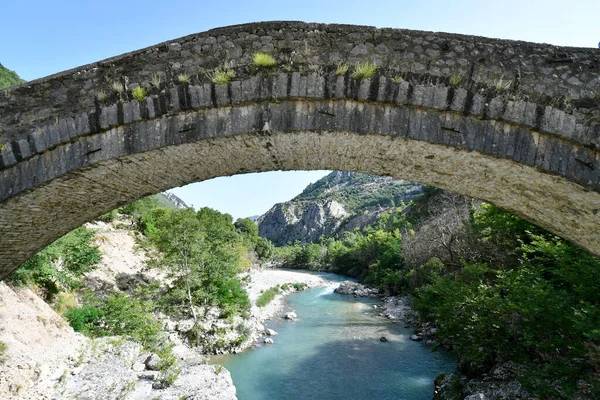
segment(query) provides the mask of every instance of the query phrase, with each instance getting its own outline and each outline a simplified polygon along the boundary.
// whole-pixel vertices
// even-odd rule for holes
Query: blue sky
[[[453,1],[334,0],[272,1],[242,1],[126,0],[122,1],[104,0],[100,2],[63,0],[48,1],[2,0],[0,6],[0,63],[17,72],[23,79],[30,80],[179,37],[217,27],[241,23],[272,20],[298,20],[314,22],[357,24],[387,27],[449,32],[579,47],[597,47],[600,40],[600,0],[564,1],[516,0],[488,1],[481,0]],[[217,179],[174,190],[185,201],[197,207],[208,206],[232,214],[235,218],[263,213],[276,202],[287,200],[299,193],[306,185],[324,175],[323,171],[252,174]]]

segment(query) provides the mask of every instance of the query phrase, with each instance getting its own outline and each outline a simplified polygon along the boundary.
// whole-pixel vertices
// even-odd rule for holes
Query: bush
[[[258,52],[254,54],[253,58],[253,62],[256,67],[263,68],[269,68],[273,67],[277,64],[275,58],[269,54],[260,52]]]
[[[86,336],[91,334],[99,324],[103,314],[101,310],[95,307],[89,305],[80,307],[73,308],[67,311],[64,315],[67,320],[73,329],[77,332],[83,333]]]
[[[102,257],[97,247],[92,244],[94,232],[82,227],[80,227],[60,238],[23,264],[9,276],[8,281],[16,285],[35,285],[43,288],[49,298],[63,290],[70,290],[83,286],[81,279],[84,274],[93,270]]]
[[[152,313],[154,306],[150,301],[137,299],[127,294],[119,292],[113,292],[104,299],[100,299],[89,293],[85,296],[83,306],[68,310],[65,315],[73,329],[92,337],[129,335],[135,340],[141,342],[143,346],[148,347],[154,344],[157,338],[157,334],[161,331],[161,326]]]
[[[257,306],[259,307],[263,307],[265,306],[273,300],[278,293],[280,293],[280,289],[279,285],[270,288],[260,295],[256,301]]]

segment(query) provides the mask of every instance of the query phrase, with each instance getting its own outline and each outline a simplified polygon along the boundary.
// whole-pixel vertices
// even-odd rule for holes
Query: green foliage
[[[377,68],[376,64],[368,61],[363,62],[357,62],[354,66],[354,70],[351,75],[352,78],[358,80],[367,79],[371,78],[374,74]]]
[[[104,214],[103,214],[96,218],[97,221],[99,221],[107,223],[111,222],[115,219],[116,219],[118,212],[118,210],[113,210],[109,212]]]
[[[93,337],[108,336],[118,336],[127,335],[142,343],[145,347],[149,347],[155,343],[157,335],[161,329],[161,325],[155,318],[152,312],[155,306],[151,301],[145,300],[120,292],[112,292],[106,298],[102,299],[88,293],[85,297],[83,305],[66,312],[65,316],[74,330]]]
[[[272,287],[267,290],[264,292],[257,298],[256,303],[258,307],[264,307],[274,299],[276,295],[280,293],[280,289],[279,285]]]
[[[56,241],[27,261],[18,269],[11,274],[8,279],[14,285],[36,285],[45,290],[47,295],[51,296],[62,290],[69,290],[81,287],[82,283],[81,279],[84,274],[94,269],[101,258],[99,250],[92,244],[94,233],[83,227],[79,227]]]
[[[274,57],[269,54],[260,52],[258,52],[253,55],[253,62],[256,67],[261,68],[269,68],[274,67],[277,63]]]
[[[262,260],[269,260],[275,253],[275,247],[272,242],[267,239],[262,237],[257,237],[255,245],[255,250],[258,256]]]
[[[169,267],[173,282],[160,301],[164,311],[175,315],[184,314],[195,316],[195,308],[208,305],[219,305],[226,316],[247,312],[250,304],[246,294],[242,289],[236,275],[243,268],[242,259],[243,248],[241,236],[237,232],[230,215],[221,213],[208,208],[203,208],[197,212],[191,209],[173,210],[158,208],[149,212],[142,220],[152,221],[153,230],[146,230],[150,240],[160,251],[162,255],[161,263]]]
[[[232,80],[236,78],[236,75],[234,71],[230,69],[220,70],[222,69],[217,69],[211,73],[207,74],[212,83],[223,85],[229,84]]]
[[[8,347],[5,342],[1,341],[0,342],[0,363],[4,361],[5,359],[6,349],[7,351]]]
[[[177,82],[181,84],[184,84],[189,83],[189,76],[186,74],[179,74],[177,77]]]
[[[258,237],[258,227],[256,223],[249,218],[237,219],[234,225],[238,232],[243,235],[252,238]]]
[[[77,332],[80,332],[86,335],[90,335],[96,325],[99,325],[102,314],[101,310],[93,306],[85,305],[85,306],[73,308],[67,311],[64,315],[73,329]]]
[[[336,68],[336,72],[335,70],[336,75],[341,76],[346,74],[349,68],[349,66],[345,63],[340,63]]]
[[[373,183],[381,182],[384,178],[368,174],[354,173],[342,173],[334,171],[316,182],[307,186],[301,194],[295,197],[292,201],[303,201],[334,200],[344,205],[355,213],[359,213],[363,210],[374,207],[381,206],[390,206],[397,203],[399,204],[406,195],[407,192],[412,190],[420,184],[405,181],[397,182],[387,182],[378,186],[376,191],[371,189]],[[329,190],[335,187],[334,191]]]
[[[22,79],[14,72],[8,69],[1,64],[0,65],[0,89],[26,82]]]
[[[458,87],[462,82],[462,78],[461,76],[457,74],[453,74],[450,78],[449,81],[450,85],[454,87]]]
[[[141,101],[145,99],[147,95],[147,91],[144,87],[140,86],[138,86],[131,90],[133,98],[139,101]]]
[[[414,306],[422,315],[438,324],[438,336],[458,351],[461,371],[473,376],[487,371],[498,362],[511,360],[525,366],[518,378],[532,393],[540,398],[571,399],[577,392],[577,381],[587,381],[590,385],[598,387],[599,364],[592,349],[600,347],[600,260],[575,246],[495,207],[485,205],[474,217],[473,227],[487,243],[494,243],[498,251],[510,251],[513,256],[501,264],[466,264],[458,271],[445,270],[438,261],[430,262],[406,274],[409,288],[414,290],[415,296]]]

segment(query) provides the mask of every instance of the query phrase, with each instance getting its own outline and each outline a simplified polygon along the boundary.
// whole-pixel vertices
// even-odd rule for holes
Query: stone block
[[[432,107],[438,109],[442,110],[446,109],[447,105],[448,91],[450,90],[445,86],[439,85],[434,87],[433,88],[433,96]]]
[[[243,81],[242,80],[242,85],[243,101],[247,102],[254,101],[258,100],[260,92],[260,78],[257,76],[253,76]]]
[[[75,122],[76,132],[77,136],[80,136],[85,135],[90,133],[89,119],[88,114],[84,113],[80,115],[79,115],[75,118]]]
[[[231,102],[234,103],[238,103],[243,101],[242,89],[242,85],[241,81],[233,81],[230,83],[231,91]]]
[[[345,98],[345,92],[346,90],[345,77],[341,75],[337,76],[336,80],[335,91],[335,98]]]
[[[483,115],[486,105],[485,101],[486,101],[485,97],[480,94],[475,94],[473,97],[470,113],[474,115],[480,116]]]
[[[411,89],[411,85],[406,81],[397,84],[398,91],[396,97],[395,102],[398,104],[408,104],[408,99],[409,93]]]
[[[28,138],[33,152],[36,153],[41,153],[46,150],[47,146],[46,147],[46,143],[42,134],[39,130],[35,130]]]
[[[293,72],[291,78],[291,82],[290,91],[289,95],[292,97],[299,97],[300,95],[300,80],[301,76],[299,72]]]
[[[215,90],[217,106],[221,106],[228,105],[231,103],[229,96],[229,90],[228,85],[220,84],[215,84],[214,86],[214,90]]]
[[[21,139],[13,143],[13,151],[15,155],[15,157],[19,160],[23,160],[28,158],[31,157],[32,153],[27,140],[25,139]]]
[[[526,104],[526,102],[522,100],[515,101],[508,101],[502,119],[520,124],[524,123],[524,115]]]
[[[0,167],[5,168],[15,165],[17,161],[13,152],[12,146],[8,145],[4,145],[2,149],[0,151]]]
[[[362,79],[359,86],[358,93],[358,99],[364,101],[369,99],[371,84],[371,80],[369,79]]]
[[[456,88],[455,90],[454,88],[454,93],[450,107],[451,111],[462,112],[465,110],[466,102],[468,96],[467,95],[468,93],[466,89],[462,88]]]
[[[489,103],[489,105],[487,115],[488,117],[493,119],[497,119],[501,118],[504,114],[504,98],[501,96],[495,96]]]
[[[178,87],[174,87],[169,89],[168,94],[169,92],[169,109],[175,111],[179,111],[181,108],[180,100],[179,96]]]

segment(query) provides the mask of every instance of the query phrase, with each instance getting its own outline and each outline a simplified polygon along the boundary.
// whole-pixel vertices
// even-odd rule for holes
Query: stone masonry
[[[332,169],[373,173],[422,182],[493,202],[600,255],[600,51],[427,32],[293,22],[270,22],[227,27],[193,35],[0,91],[0,277],[5,276],[41,248],[85,221],[129,201],[179,185],[223,175],[269,170]],[[270,69],[255,66],[251,59],[258,50],[273,55],[278,64]],[[231,69],[237,76],[227,84],[214,84],[210,78],[216,69]],[[374,74],[366,79],[355,75],[356,63],[368,61],[378,66]],[[141,101],[133,98],[132,89],[142,85],[148,93]]]

